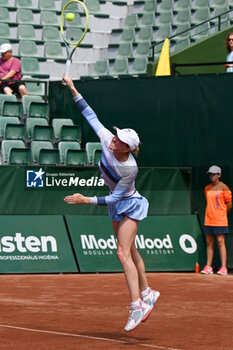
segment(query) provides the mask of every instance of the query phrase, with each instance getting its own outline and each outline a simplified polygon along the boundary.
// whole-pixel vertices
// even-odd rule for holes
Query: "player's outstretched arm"
[[[86,197],[84,196],[79,193],[75,193],[75,194],[68,196],[65,197],[64,200],[67,204],[91,204],[90,201],[90,197]]]
[[[68,87],[72,94],[75,102],[82,114],[88,122],[98,136],[98,132],[103,126],[101,122],[99,120],[95,113],[92,109],[83,98],[82,96],[75,87],[71,76],[67,77],[63,76],[62,83],[65,83],[67,87]]]

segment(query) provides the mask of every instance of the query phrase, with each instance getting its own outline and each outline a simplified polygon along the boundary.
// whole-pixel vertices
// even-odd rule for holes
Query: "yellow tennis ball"
[[[67,13],[66,16],[66,20],[71,21],[73,21],[75,17],[74,13]]]

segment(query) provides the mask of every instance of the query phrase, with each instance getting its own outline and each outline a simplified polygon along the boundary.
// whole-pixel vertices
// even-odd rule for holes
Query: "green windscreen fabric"
[[[65,168],[53,167],[19,167],[5,166],[0,168],[0,176],[1,180],[0,185],[1,194],[0,209],[0,215],[8,214],[33,215],[71,214],[80,215],[108,215],[107,207],[103,206],[81,205],[69,205],[64,202],[64,197],[71,194],[79,192],[87,196],[101,196],[108,195],[108,189],[100,178],[100,170],[96,167]],[[136,187],[139,192],[147,198],[150,204],[149,215],[190,214],[191,210],[191,196],[190,192],[191,174],[190,169],[162,168],[151,168],[141,167],[136,182]]]
[[[203,166],[207,167],[211,164],[228,165],[232,164],[232,151],[233,141],[232,137],[233,121],[231,117],[233,74],[221,73],[223,74],[185,75],[177,77],[151,77],[136,79],[113,79],[75,82],[78,89],[96,113],[102,123],[110,130],[114,132],[112,128],[115,124],[118,128],[130,127],[136,130],[139,134],[141,142],[139,155],[137,161],[140,166],[160,166],[164,167],[171,166],[179,167],[192,166]],[[82,137],[83,145],[89,141],[98,141],[97,137],[77,108],[68,89],[59,82],[51,82],[49,88],[51,118],[58,118],[69,117],[82,127]]]

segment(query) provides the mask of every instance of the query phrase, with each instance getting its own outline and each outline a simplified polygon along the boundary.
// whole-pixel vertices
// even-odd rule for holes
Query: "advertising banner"
[[[0,190],[1,194],[0,203],[0,215],[107,215],[109,210],[104,206],[77,206],[67,205],[64,201],[64,197],[77,192],[87,196],[103,196],[109,194],[109,189],[105,186],[98,167],[79,167],[71,168],[36,166],[22,166],[18,167],[10,166],[2,166],[0,169]],[[191,177],[190,169],[166,168],[139,168],[139,173],[136,180],[136,187],[140,194],[146,197],[150,203],[149,211],[149,215],[179,215],[191,213],[191,193],[190,189]],[[20,206],[18,203],[17,198],[20,198]]]
[[[64,221],[62,216],[35,216],[0,216],[0,273],[36,273],[69,272],[78,272],[77,268],[66,229]]]
[[[196,215],[183,215],[181,216],[151,216],[139,223],[139,227],[135,242],[138,249],[143,258],[147,271],[193,271],[197,261],[203,266],[205,259],[205,248],[204,241]],[[101,216],[66,216],[68,226],[78,262],[79,266],[81,272],[107,272],[122,271],[121,266],[116,256],[117,242],[111,224],[111,220],[107,217]]]

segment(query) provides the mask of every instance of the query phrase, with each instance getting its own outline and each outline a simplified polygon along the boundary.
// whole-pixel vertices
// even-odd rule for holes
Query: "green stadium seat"
[[[35,42],[30,40],[23,40],[19,42],[19,56],[24,57],[34,57],[38,58],[39,56],[37,47]]]
[[[168,26],[163,26],[159,27],[158,31],[157,31],[155,36],[156,40],[156,42],[160,42],[161,41],[166,39],[164,38],[168,38],[171,34],[172,30],[170,25],[166,25]],[[156,47],[158,48],[159,46],[161,50],[163,44],[164,43],[160,44],[161,45]]]
[[[229,13],[224,13],[226,14],[222,15],[223,13],[228,11],[229,10],[228,6],[223,6],[225,7],[219,7],[215,8],[213,12],[211,17],[213,17],[221,15],[220,18],[220,22],[221,30],[226,29],[229,27]],[[218,18],[217,18],[213,20],[212,19],[210,23],[216,25],[214,26],[218,26]]]
[[[210,17],[210,11],[208,7],[206,8],[198,8],[195,12],[193,17],[191,21],[192,24],[198,24],[203,22],[209,19]]]
[[[151,42],[149,41],[142,41],[144,42],[139,42],[136,49],[135,56],[135,57],[138,56],[145,56],[145,57],[149,56],[150,52]]]
[[[15,101],[16,103],[17,99],[15,95],[10,95],[0,94],[0,115],[2,115],[2,107],[4,102],[7,101]]]
[[[159,7],[158,6],[157,10],[159,13],[164,12],[168,12],[168,11],[172,12],[173,10],[174,4],[173,0],[162,0]]]
[[[17,30],[17,38],[20,40],[35,40],[37,39],[35,30],[33,26],[29,24],[19,24]]]
[[[78,141],[80,144],[81,140],[81,127],[77,125],[62,125],[61,128],[61,135],[60,137],[61,141]]]
[[[117,56],[122,57],[132,57],[133,55],[133,47],[132,43],[120,43],[119,46],[117,53]]]
[[[175,51],[178,51],[184,49],[188,47],[189,44],[190,46],[190,39],[185,39],[179,42],[176,42],[175,47]]]
[[[48,125],[34,125],[34,127],[32,133],[32,138],[33,140],[48,141],[52,141],[53,139],[53,130],[52,126]]]
[[[80,144],[78,142],[74,141],[61,141],[60,143],[59,141],[58,147],[60,155],[60,160],[61,164],[66,164],[67,152],[69,150],[80,150],[81,148]]]
[[[16,0],[15,3],[16,7],[19,8],[24,8],[33,9],[34,7],[33,2],[32,4],[32,0]]]
[[[114,62],[113,69],[111,73],[112,76],[120,76],[125,75],[123,76],[128,76],[128,59],[125,57],[119,57],[121,58],[116,58]]]
[[[68,118],[55,118],[52,120],[52,124],[54,132],[54,140],[58,142],[61,140],[61,130],[64,125],[70,126],[74,126],[74,123],[72,119]]]
[[[153,37],[153,31],[151,27],[141,27],[139,30],[138,35],[136,39],[136,41],[151,41]]]
[[[200,24],[200,25],[192,30],[191,37],[191,41],[197,41],[203,39],[204,39],[209,36],[210,25],[207,21],[207,23]]]
[[[48,121],[46,119],[42,118],[32,118],[28,117],[26,120],[25,124],[26,132],[26,136],[27,142],[28,142],[32,141],[33,137],[34,129],[35,126],[48,126]]]
[[[86,151],[84,150],[74,150],[68,149],[66,154],[65,165],[68,166],[85,166],[86,164]]]
[[[22,116],[22,103],[18,101],[4,101],[2,105],[2,116],[15,117],[21,118]]]
[[[55,165],[53,166],[59,165],[60,161],[59,152],[57,149],[45,149],[41,148],[39,154],[39,161],[38,161],[40,165]]]
[[[140,22],[140,26],[148,26],[152,27],[155,26],[155,14],[150,12],[146,12],[144,13],[143,14]]]
[[[20,122],[19,118],[15,117],[0,117],[0,140],[4,139],[5,133],[5,131],[6,125],[11,124],[20,124]]]
[[[175,9],[176,11],[186,9],[191,9],[191,0],[178,0],[176,3],[176,7]]]
[[[129,14],[131,15],[127,15],[125,19],[124,26],[125,27],[130,27],[135,28],[138,24],[138,18],[137,14]]]
[[[230,10],[231,9],[233,8],[233,0],[228,0],[228,4]]]
[[[100,150],[96,150],[94,151],[93,160],[93,165],[98,165],[99,161],[100,163],[102,151]]]
[[[130,72],[131,75],[146,75],[147,73],[147,67],[148,61],[147,57],[135,57],[132,68]]]
[[[93,74],[91,75],[94,77],[104,76],[108,76],[109,74],[109,61],[107,60],[100,60],[96,61]]]
[[[0,23],[0,38],[8,39],[12,39],[12,34],[11,36],[10,28],[8,24],[9,23]],[[5,44],[5,39],[4,42]]]
[[[56,7],[55,2],[54,0],[39,0],[39,2],[38,6],[40,10],[43,10],[56,11]]]
[[[34,141],[34,139],[31,143],[31,160],[33,164],[38,164],[39,162],[39,158],[40,150],[43,149],[53,149],[53,145],[51,141]]]
[[[7,8],[3,7],[1,7],[0,16],[0,22],[8,23],[9,24],[14,22],[10,19],[10,17],[9,10]]]
[[[191,21],[191,13],[190,9],[183,9],[185,10],[180,10],[178,11],[176,16],[173,17],[173,26],[176,26],[182,24],[189,24]]]
[[[43,102],[43,100],[41,96],[26,95],[25,94],[22,98],[23,114],[27,116],[29,116],[29,104],[32,102]]]
[[[63,59],[61,60],[66,60],[65,56],[63,52],[61,44],[57,42],[45,42],[44,49],[44,57],[48,59],[58,60]]]
[[[42,40],[45,41],[61,42],[61,40],[59,30],[58,28],[54,26],[55,27],[44,26],[42,30]]]
[[[90,14],[91,14],[97,17],[104,18],[108,18],[111,17],[107,14],[102,13],[101,7],[99,1],[100,0],[86,0],[85,3]]]
[[[24,125],[20,124],[16,123],[18,124],[6,124],[5,127],[4,139],[10,139],[21,140],[25,140],[25,129]]]
[[[11,148],[9,154],[9,164],[12,165],[29,165],[30,163],[30,149],[28,148]]]
[[[192,9],[199,9],[208,8],[209,6],[209,0],[193,0],[192,3]]]
[[[135,32],[134,28],[123,28],[123,30],[120,40],[120,42],[130,42],[132,43],[134,41],[135,37]]]
[[[21,62],[21,72],[23,76],[27,76],[39,78],[43,79],[47,79],[51,76],[49,74],[45,74],[40,72],[40,68],[39,63],[37,58],[33,57],[22,57]]]
[[[155,13],[157,9],[157,1],[153,0],[148,0],[146,1],[145,1],[143,9],[143,12],[153,12]]]
[[[9,164],[9,158],[10,150],[13,148],[26,148],[25,145],[24,141],[20,140],[3,140],[1,144],[2,160],[2,164],[4,165]]]
[[[220,8],[224,7],[228,5],[228,1],[226,0],[212,0],[210,3],[210,8],[214,8],[212,9],[216,8],[220,7]]]
[[[32,82],[28,81],[29,79],[28,77],[26,82],[25,82],[27,89],[29,95],[36,95],[41,96],[45,94],[45,87],[43,83],[40,83],[40,79],[32,78]]]
[[[40,24],[43,26],[59,26],[58,20],[58,16],[57,16],[56,12],[50,11],[41,11]]]
[[[187,39],[190,37],[190,33],[189,28],[190,30],[190,24],[181,24],[176,26],[175,34],[177,34],[172,40],[171,38],[171,42],[175,42]],[[184,32],[183,34],[178,34],[181,33]]]
[[[156,26],[158,27],[166,25],[171,25],[172,23],[172,13],[170,12],[162,12],[159,16],[157,21],[156,22]]]
[[[70,4],[69,10],[73,12],[76,12],[77,14],[77,5],[76,4],[72,4],[72,7]],[[61,5],[61,11],[62,11],[64,6],[65,6],[68,1],[66,0],[62,0]]]
[[[16,21],[19,24],[30,24],[34,25],[35,23],[35,21],[33,13],[31,9],[24,9],[22,8],[17,10]]]
[[[0,0],[0,7],[10,7],[10,5],[9,0]]]
[[[85,148],[87,156],[87,163],[90,165],[94,165],[94,152],[97,150],[102,150],[101,143],[99,142],[87,142],[85,146]]]
[[[48,119],[49,117],[49,104],[44,102],[35,102],[33,101],[29,103],[28,112],[28,116],[34,118],[34,117],[39,118],[44,118]]]
[[[10,40],[8,39],[4,39],[0,38],[0,45],[4,44],[5,43],[10,43]]]

